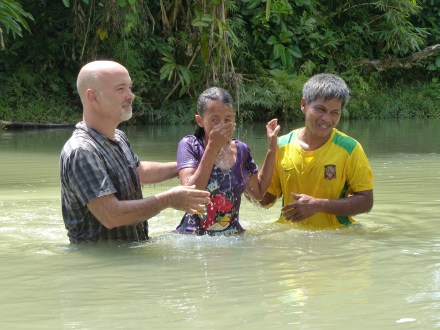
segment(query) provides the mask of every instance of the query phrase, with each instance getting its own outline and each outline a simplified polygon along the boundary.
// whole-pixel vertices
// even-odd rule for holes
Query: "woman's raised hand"
[[[276,118],[271,120],[267,123],[266,127],[268,142],[268,149],[272,150],[276,150],[278,147],[278,134],[280,130],[280,125],[278,125],[278,121]]]

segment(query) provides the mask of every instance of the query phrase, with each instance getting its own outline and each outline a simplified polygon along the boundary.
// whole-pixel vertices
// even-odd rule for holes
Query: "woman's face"
[[[202,116],[196,115],[196,120],[199,126],[203,128],[205,132],[205,137],[208,141],[211,130],[227,124],[233,124],[235,127],[235,115],[232,105],[226,104],[219,100],[209,100],[206,104],[204,112]]]

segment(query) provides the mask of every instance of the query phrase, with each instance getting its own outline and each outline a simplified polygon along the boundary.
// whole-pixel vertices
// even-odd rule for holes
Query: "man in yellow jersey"
[[[282,198],[283,205],[280,216],[279,222],[292,224],[296,226],[311,229],[319,229],[342,228],[350,225],[355,222],[352,216],[370,211],[373,205],[373,174],[368,160],[360,143],[335,128],[340,120],[342,110],[349,98],[349,91],[347,85],[340,77],[330,74],[317,74],[308,80],[303,88],[303,96],[301,100],[301,109],[305,116],[305,126],[297,129],[279,138],[279,147],[276,154],[275,167],[270,187],[260,204],[266,207],[272,206],[278,198]]]

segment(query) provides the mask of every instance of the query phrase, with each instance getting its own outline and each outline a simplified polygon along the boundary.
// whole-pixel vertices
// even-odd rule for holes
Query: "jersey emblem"
[[[324,166],[324,179],[331,180],[336,178],[336,165],[332,164],[329,164]]]

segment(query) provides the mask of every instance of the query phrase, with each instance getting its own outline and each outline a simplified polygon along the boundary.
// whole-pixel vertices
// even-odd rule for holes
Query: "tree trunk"
[[[14,129],[33,128],[65,128],[74,127],[74,124],[62,124],[42,123],[30,122],[10,121],[6,121],[0,120],[0,127],[2,127],[10,129]]]
[[[440,44],[430,46],[422,50],[403,58],[393,58],[389,57],[384,59],[378,60],[374,60],[364,59],[359,63],[367,67],[367,69],[371,70],[383,71],[394,68],[411,68],[414,63],[424,58],[436,55],[436,54],[440,53]]]

